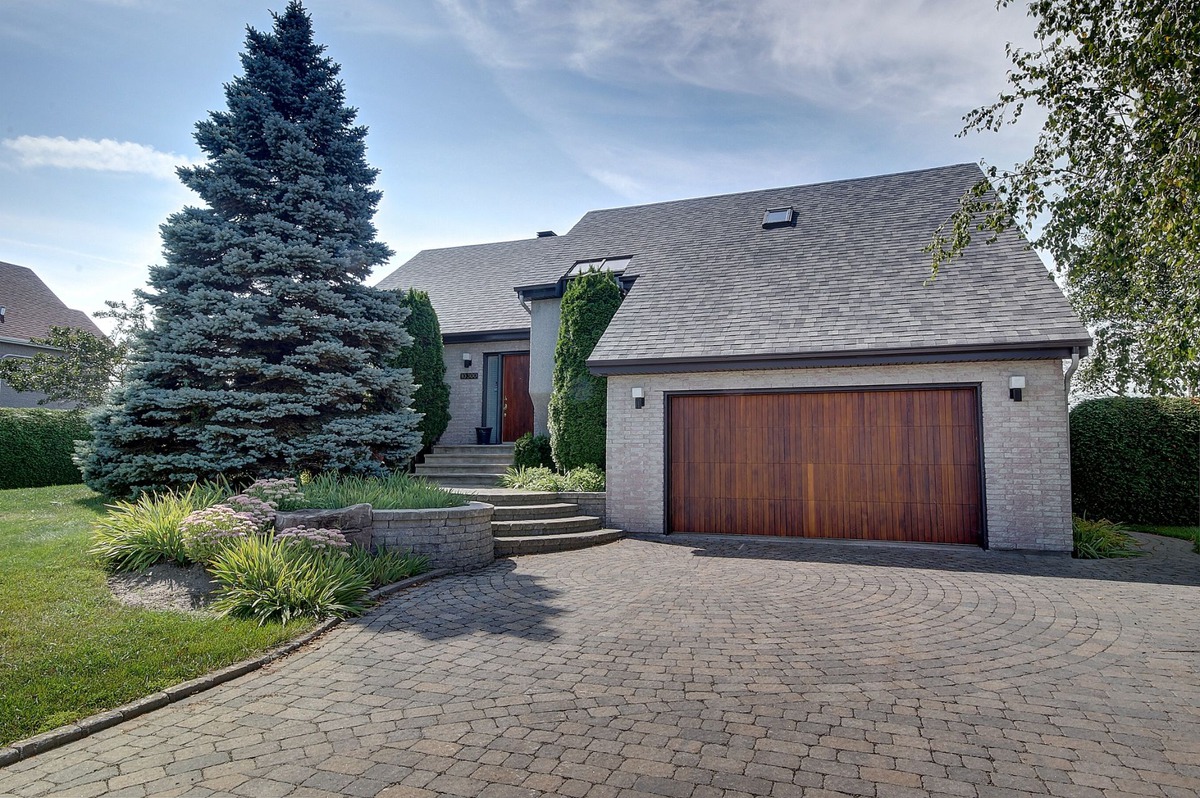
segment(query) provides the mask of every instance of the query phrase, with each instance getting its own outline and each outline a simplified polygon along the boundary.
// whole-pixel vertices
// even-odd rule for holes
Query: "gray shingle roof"
[[[74,327],[103,338],[103,333],[85,312],[68,308],[31,269],[0,261],[0,305],[6,308],[5,320],[0,326],[0,337],[23,339],[48,337],[51,326]]]
[[[990,246],[979,242],[929,284],[929,256],[922,251],[934,231],[956,207],[960,196],[983,175],[973,163],[915,172],[589,212],[566,236],[422,252],[383,281],[381,287],[419,286],[430,292],[446,333],[528,327],[528,318],[512,291],[513,286],[555,281],[578,259],[633,254],[628,274],[638,274],[637,282],[592,355],[591,363],[619,364],[638,360],[836,354],[896,349],[1087,344],[1088,335],[1038,257],[1014,231]],[[761,219],[766,208],[791,205],[797,212],[796,226],[762,230]]]

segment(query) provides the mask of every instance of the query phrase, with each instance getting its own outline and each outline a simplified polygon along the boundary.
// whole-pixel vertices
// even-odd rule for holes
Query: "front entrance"
[[[530,364],[528,352],[485,354],[485,379],[487,389],[484,394],[484,425],[492,428],[491,442],[513,442],[523,435],[533,431],[533,405],[529,393],[529,376]]]

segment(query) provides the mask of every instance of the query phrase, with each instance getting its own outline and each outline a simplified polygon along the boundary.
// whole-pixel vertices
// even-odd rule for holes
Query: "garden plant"
[[[223,481],[195,484],[185,490],[144,493],[136,502],[122,501],[110,506],[109,514],[94,525],[92,552],[107,569],[142,571],[162,561],[184,566],[199,562],[222,585],[210,607],[223,615],[285,624],[301,617],[360,615],[369,605],[368,590],[415,575],[429,568],[428,558],[392,551],[372,551],[352,546],[339,529],[296,527],[274,530],[277,511],[307,507],[330,508],[366,503],[382,508],[443,507],[464,504],[464,498],[398,472],[382,479],[328,475],[307,478],[303,485],[290,477],[258,480],[236,493]]]

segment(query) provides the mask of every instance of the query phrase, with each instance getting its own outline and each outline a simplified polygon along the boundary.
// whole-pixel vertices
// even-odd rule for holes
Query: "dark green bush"
[[[80,483],[82,479],[80,472],[73,463],[74,441],[90,439],[90,431],[82,413],[60,410],[0,408],[0,489],[34,487]]]
[[[540,467],[553,468],[554,464],[549,436],[543,435],[535,436],[531,433],[524,433],[514,444],[514,455],[513,466],[518,467],[525,467],[529,468]]]
[[[1137,398],[1117,397],[1084,401],[1072,410],[1070,416],[1074,513],[1085,517],[1118,519],[1124,523],[1195,525],[1200,517],[1200,401],[1177,398]]]
[[[419,386],[413,394],[413,409],[424,414],[418,426],[422,436],[423,447],[427,449],[436,443],[447,427],[450,419],[449,406],[450,389],[445,380],[444,348],[439,321],[427,293],[411,289],[406,293],[399,293],[402,305],[411,311],[404,325],[412,339],[412,344],[396,354],[388,365],[411,369],[414,382]]]
[[[616,278],[609,272],[591,271],[572,280],[563,296],[558,340],[556,345],[552,393],[549,405],[549,421],[554,462],[561,472],[591,464],[603,470],[605,466],[607,379],[590,374],[586,362],[620,305],[622,297]]]

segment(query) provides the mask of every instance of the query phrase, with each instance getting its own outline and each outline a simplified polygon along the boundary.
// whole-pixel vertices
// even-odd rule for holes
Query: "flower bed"
[[[490,505],[462,506],[463,498],[400,475],[378,480],[346,480],[333,476],[315,484],[316,501],[327,504],[333,496],[370,496],[391,505],[410,497],[417,506],[435,505],[433,509],[387,510],[379,513],[403,513],[409,523],[394,525],[390,515],[375,521],[370,503],[335,509],[280,511],[280,506],[305,506],[304,487],[289,479],[259,480],[233,496],[225,484],[193,486],[185,491],[142,496],[136,503],[118,502],[93,530],[92,554],[111,570],[142,570],[163,559],[181,565],[200,562],[222,585],[211,607],[225,615],[286,622],[299,616],[360,615],[369,605],[365,594],[372,588],[428,570],[432,559],[437,566],[461,571],[491,562]]]

